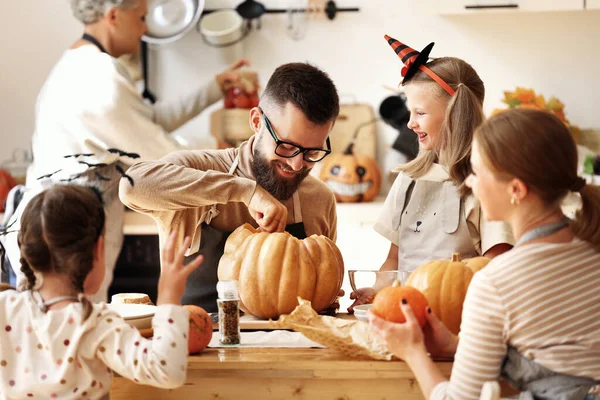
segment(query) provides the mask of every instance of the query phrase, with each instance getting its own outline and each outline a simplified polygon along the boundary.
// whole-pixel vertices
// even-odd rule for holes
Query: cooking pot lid
[[[148,5],[148,13],[146,17],[146,21],[148,28],[148,36],[156,38],[168,38],[180,34],[188,29],[193,24],[198,7],[202,7],[204,2],[196,0],[149,0]]]

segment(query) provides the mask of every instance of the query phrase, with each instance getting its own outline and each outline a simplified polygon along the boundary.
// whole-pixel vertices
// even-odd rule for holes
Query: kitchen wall
[[[292,61],[310,61],[330,73],[345,101],[367,102],[376,109],[384,98],[390,94],[382,85],[397,86],[401,65],[383,39],[383,34],[387,33],[419,50],[431,41],[437,42],[431,56],[453,55],[469,61],[481,75],[487,87],[486,112],[501,106],[502,92],[518,85],[532,87],[547,96],[558,96],[566,105],[567,118],[583,128],[600,128],[600,113],[596,110],[600,101],[600,81],[598,77],[600,54],[596,38],[600,37],[600,11],[508,14],[441,17],[423,8],[423,4],[434,0],[338,0],[338,6],[359,6],[362,12],[338,14],[335,20],[311,20],[304,40],[296,41],[287,35],[287,16],[278,14],[266,15],[262,21],[262,29],[253,31],[244,42],[244,54],[259,73],[263,85],[277,65]],[[71,16],[67,0],[4,0],[0,8],[6,17],[0,26],[2,61],[0,79],[0,117],[2,121],[0,132],[0,162],[8,158],[15,147],[28,147],[33,128],[34,104],[38,92],[49,71],[64,50],[80,33],[80,26]],[[161,99],[174,99],[196,83],[204,82],[226,66],[218,57],[218,49],[206,47],[197,31],[193,31],[178,43],[151,50],[151,87]],[[206,113],[179,130],[180,135],[191,143],[210,145],[208,117]],[[378,159],[382,165],[394,164],[396,158],[388,156],[387,145],[396,137],[393,130],[380,123],[378,127],[379,136]],[[237,5],[239,0],[207,0],[206,8],[218,8]],[[302,3],[297,0],[263,0],[269,8]]]

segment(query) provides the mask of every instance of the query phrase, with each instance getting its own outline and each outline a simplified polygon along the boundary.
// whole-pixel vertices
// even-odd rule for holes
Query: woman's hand
[[[174,304],[179,305],[182,297],[185,291],[186,282],[188,277],[203,261],[204,257],[201,255],[197,256],[193,261],[186,265],[184,263],[185,253],[191,242],[190,238],[186,237],[183,243],[177,252],[175,250],[175,242],[176,232],[172,232],[169,236],[166,243],[161,252],[161,272],[158,287],[158,294],[157,305],[166,304]]]
[[[433,356],[444,357],[453,357],[456,352],[458,341],[458,337],[452,333],[434,313],[432,313],[429,307],[426,315],[428,323],[423,330],[425,338],[425,344],[427,349]]]
[[[377,316],[370,311],[368,313],[370,326],[373,332],[383,339],[389,351],[397,357],[401,359],[406,360],[421,353],[427,354],[424,341],[424,334],[416,318],[410,305],[403,300],[400,306],[407,322],[401,324],[389,322]]]
[[[245,59],[240,59],[234,63],[228,68],[224,71],[216,76],[215,78],[222,91],[225,92],[226,90],[226,83],[234,82],[240,79],[239,74],[235,71],[242,67],[249,65],[249,61]]]

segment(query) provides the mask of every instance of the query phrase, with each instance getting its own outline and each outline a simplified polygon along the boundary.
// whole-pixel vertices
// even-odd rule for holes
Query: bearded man
[[[334,194],[324,183],[309,175],[311,168],[331,152],[329,134],[339,113],[339,99],[335,85],[325,72],[307,63],[289,63],[277,68],[269,80],[260,100],[259,106],[250,110],[249,123],[255,134],[236,149],[185,151],[174,152],[157,161],[140,162],[130,167],[127,173],[135,182],[133,186],[126,180],[120,181],[120,200],[131,209],[151,216],[159,225],[159,238],[162,246],[172,231],[176,232],[177,245],[183,243],[185,236],[193,239],[186,255],[190,260],[199,253],[204,256],[203,266],[190,274],[181,304],[197,304],[209,312],[217,311],[216,298],[217,269],[228,236],[238,227],[247,223],[268,232],[286,231],[300,239],[314,234],[326,236],[335,242],[337,220]]]

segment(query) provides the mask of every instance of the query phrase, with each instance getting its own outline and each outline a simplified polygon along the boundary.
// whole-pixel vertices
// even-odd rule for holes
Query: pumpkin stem
[[[393,281],[392,287],[399,287],[401,286],[401,282],[398,280],[394,280],[394,283]]]
[[[460,262],[461,260],[460,253],[453,253],[452,256],[451,261],[454,262]]]

